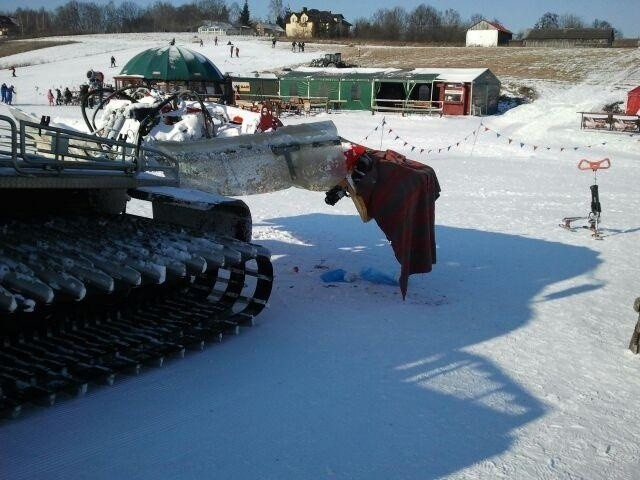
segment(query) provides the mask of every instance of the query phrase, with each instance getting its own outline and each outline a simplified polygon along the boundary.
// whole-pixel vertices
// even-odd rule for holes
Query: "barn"
[[[614,40],[614,32],[612,28],[570,28],[565,29],[532,29],[522,38],[523,46],[528,47],[550,47],[561,48],[584,47],[611,47]]]
[[[321,68],[303,67],[280,76],[280,96],[316,99],[326,99],[330,107],[336,107],[352,110],[370,110],[374,112],[425,113],[439,113],[447,115],[483,115],[497,113],[498,98],[500,91],[500,80],[488,69],[424,68],[413,69],[377,68]]]
[[[628,92],[626,112],[627,115],[640,115],[640,85]]]
[[[117,89],[129,85],[143,85],[160,89],[169,92],[179,88],[186,88],[207,95],[222,95],[225,78],[215,65],[207,58],[201,54],[183,47],[172,45],[157,47],[142,51],[126,63],[119,74],[114,76]]]
[[[469,28],[466,33],[466,47],[490,47],[507,45],[513,36],[512,32],[507,29],[498,23],[481,20]]]

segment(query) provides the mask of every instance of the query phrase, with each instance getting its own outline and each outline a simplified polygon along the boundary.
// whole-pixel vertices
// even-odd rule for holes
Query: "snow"
[[[333,120],[343,137],[377,148],[393,148],[435,168],[443,190],[436,209],[438,260],[431,274],[410,277],[408,297],[403,303],[397,287],[374,284],[359,278],[350,283],[323,283],[320,277],[327,270],[341,268],[354,273],[371,266],[393,277],[399,269],[388,243],[374,222],[362,224],[348,198],[331,207],[324,203],[324,194],[296,189],[243,197],[254,215],[254,240],[272,250],[276,278],[269,308],[258,317],[258,325],[237,336],[137,377],[119,378],[113,387],[91,388],[86,398],[65,400],[52,408],[31,411],[0,425],[0,479],[202,479],[300,479],[305,478],[374,479],[478,478],[637,479],[640,454],[640,423],[636,407],[640,394],[640,358],[626,350],[637,316],[630,307],[640,292],[638,247],[640,239],[640,136],[579,130],[579,114],[623,97],[629,86],[640,83],[638,67],[622,72],[593,64],[594,76],[575,86],[531,80],[541,98],[494,117],[384,117],[366,112],[323,113],[312,119]],[[138,52],[176,38],[177,44],[188,42],[189,34],[168,34],[77,37],[83,43],[26,53],[0,60],[0,65],[20,64],[15,80],[3,69],[0,78],[16,85],[18,106],[66,125],[82,125],[77,107],[47,107],[47,88],[80,84],[89,68],[104,70],[108,83],[117,70],[107,68],[112,53],[120,66]],[[224,38],[219,47],[186,45],[210,57],[222,71],[245,72],[308,62],[324,52],[292,53],[286,44],[233,38],[241,45],[242,58],[230,60]],[[581,158],[596,160],[611,158],[612,168],[598,173],[606,239],[595,242],[587,231],[569,232],[557,227],[563,216],[587,214],[593,173],[575,168]],[[288,117],[284,123],[308,123],[309,117]],[[638,65],[640,50],[628,51]]]

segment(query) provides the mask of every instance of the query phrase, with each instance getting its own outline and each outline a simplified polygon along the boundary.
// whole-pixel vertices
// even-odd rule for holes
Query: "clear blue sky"
[[[426,0],[369,0],[365,1],[323,0],[309,0],[293,1],[283,0],[283,5],[290,7],[292,11],[300,11],[303,6],[342,13],[348,21],[353,21],[357,18],[368,18],[376,9],[403,6],[408,12],[421,3],[432,6],[442,11],[448,8],[452,8],[458,11],[464,20],[477,13],[488,19],[497,18],[509,29],[516,33],[532,26],[547,10],[561,15],[567,13],[574,14],[582,18],[586,23],[590,23],[595,19],[606,20],[623,32],[626,37],[640,37],[640,0],[534,0],[528,1],[510,0]],[[67,0],[0,0],[0,11],[10,11],[22,6],[34,8],[54,8],[67,2]],[[248,0],[252,17],[267,18],[269,0]],[[143,7],[153,3],[155,0],[132,0]],[[92,0],[98,4],[106,4],[109,0]],[[170,2],[176,5],[189,2],[178,0]],[[235,0],[240,6],[245,0]],[[115,4],[120,4],[121,0],[114,0]],[[227,0],[227,4],[231,4],[233,0]]]

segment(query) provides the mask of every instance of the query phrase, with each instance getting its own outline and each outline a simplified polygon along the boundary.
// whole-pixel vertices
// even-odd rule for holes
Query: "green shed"
[[[124,65],[119,75],[114,77],[117,87],[129,83],[139,83],[169,91],[177,87],[185,87],[203,94],[222,94],[222,85],[225,80],[223,75],[217,67],[208,58],[201,54],[180,46],[169,45],[145,50],[136,55]]]
[[[304,67],[280,75],[280,96],[285,97],[316,98],[327,99],[330,106],[338,106],[343,109],[399,112],[403,113],[432,113],[458,115],[481,114],[492,114],[497,112],[497,102],[500,90],[500,82],[488,69],[424,68],[410,69],[380,68],[323,68]]]
[[[295,97],[315,99],[326,99],[331,107],[352,110],[369,110],[371,106],[373,74],[352,71],[356,69],[326,69],[328,70],[307,68],[288,72],[280,76],[280,96],[285,97]]]

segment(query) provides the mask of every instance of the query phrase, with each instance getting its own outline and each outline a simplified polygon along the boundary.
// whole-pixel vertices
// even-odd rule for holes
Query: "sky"
[[[546,12],[553,12],[561,15],[567,13],[576,14],[589,24],[595,19],[606,20],[623,33],[625,37],[640,37],[640,0],[564,0],[560,2],[553,0],[519,1],[487,0],[480,2],[470,0],[369,0],[365,8],[361,2],[345,2],[341,0],[327,0],[314,2],[303,0],[296,2],[283,0],[284,7],[288,5],[292,11],[300,11],[304,6],[343,14],[348,21],[369,16],[378,9],[402,6],[408,11],[423,3],[434,7],[442,11],[448,8],[452,8],[458,11],[464,20],[477,13],[488,19],[499,19],[505,27],[516,33],[532,26]],[[251,15],[255,17],[267,18],[269,11],[269,0],[248,0]],[[69,0],[31,0],[28,5],[32,8],[54,8],[67,2]],[[0,0],[0,10],[9,11],[25,5],[24,0]],[[134,0],[134,2],[144,6],[152,4],[156,0]],[[106,4],[109,0],[93,0],[97,4]],[[172,1],[175,6],[188,1]],[[244,0],[236,0],[241,6]],[[230,5],[233,0],[226,0]],[[116,5],[122,2],[115,0]]]

